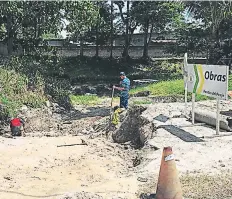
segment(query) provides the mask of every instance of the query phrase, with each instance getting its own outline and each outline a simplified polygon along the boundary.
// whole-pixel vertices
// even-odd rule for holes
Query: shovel
[[[112,118],[113,106],[113,102],[114,92],[114,88],[113,86],[112,91],[111,102],[110,115],[110,122]]]
[[[108,128],[106,128],[106,137],[108,137],[108,134],[110,129],[112,117],[113,108],[113,104],[114,90],[114,86],[112,89],[111,101],[110,114]]]

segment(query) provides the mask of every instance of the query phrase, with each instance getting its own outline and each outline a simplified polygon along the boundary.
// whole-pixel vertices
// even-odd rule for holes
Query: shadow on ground
[[[77,110],[73,108],[72,109],[71,111],[65,112],[62,115],[62,119],[67,121],[68,120],[76,120],[91,117],[105,117],[110,115],[110,108],[106,107],[85,107],[87,108],[82,108],[79,110]]]
[[[191,134],[188,132],[173,125],[162,125],[158,128],[162,128],[164,129],[173,135],[177,137],[186,142],[203,142],[205,141],[201,139],[192,134]]]
[[[139,199],[155,199],[156,194],[152,194],[142,193],[141,195],[140,193]]]

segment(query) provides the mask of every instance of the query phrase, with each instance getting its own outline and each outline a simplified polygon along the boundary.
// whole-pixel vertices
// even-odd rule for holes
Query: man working
[[[120,108],[124,108],[127,109],[128,107],[129,92],[130,86],[130,81],[126,76],[124,72],[120,72],[120,77],[122,81],[120,81],[120,87],[113,86],[115,87],[113,88],[121,91],[120,96]]]
[[[25,123],[23,119],[19,118],[12,118],[10,122],[10,125],[12,136],[22,136],[20,135],[24,136],[25,135],[24,133],[24,129],[23,130],[22,132],[22,127],[25,128],[24,127]]]

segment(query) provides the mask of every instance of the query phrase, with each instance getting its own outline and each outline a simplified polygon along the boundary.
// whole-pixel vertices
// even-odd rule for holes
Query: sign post
[[[220,100],[218,98],[217,101],[217,108],[216,123],[216,135],[219,135],[220,127],[220,106],[219,108],[220,104]]]
[[[217,100],[217,105],[216,126],[216,133],[218,136],[220,129],[220,99],[223,100],[227,100],[228,94],[228,78],[229,70],[228,66],[222,65],[208,65],[192,64],[188,64],[188,80],[187,84],[188,92],[192,92],[192,122],[194,125],[195,99],[195,94],[199,94],[204,95],[218,99]]]
[[[192,123],[194,126],[195,122],[195,93],[192,93]]]
[[[183,72],[184,76],[184,80],[185,94],[185,108],[187,114],[187,95],[188,91],[187,87],[188,83],[187,85],[188,81],[188,66],[187,57],[187,53],[185,53],[184,58],[184,66],[183,70],[184,68]]]

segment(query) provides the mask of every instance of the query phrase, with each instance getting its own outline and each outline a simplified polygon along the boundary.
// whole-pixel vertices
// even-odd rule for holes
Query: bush
[[[34,80],[34,84],[33,88],[28,88],[28,78],[24,75],[17,73],[13,70],[8,70],[1,68],[0,69],[0,77],[1,93],[0,98],[3,109],[2,115],[16,116],[14,115],[16,115],[19,108],[24,104],[31,107],[40,107],[46,100],[46,98],[44,94],[44,82],[42,78],[39,73],[37,73]]]
[[[162,70],[168,71],[171,75],[183,75],[183,62],[172,63],[167,61],[163,61],[160,66]]]

